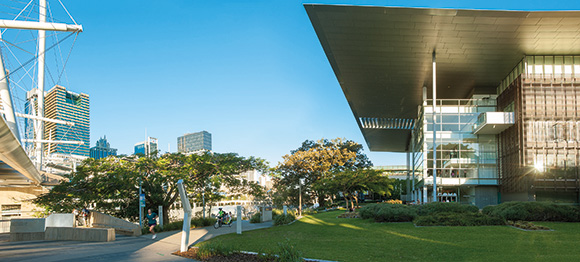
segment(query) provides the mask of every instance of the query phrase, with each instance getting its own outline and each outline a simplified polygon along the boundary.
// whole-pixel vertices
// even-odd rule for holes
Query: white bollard
[[[236,230],[237,234],[242,234],[242,206],[237,205],[237,217]]]
[[[163,206],[159,205],[161,206],[158,206],[158,211],[159,225],[162,229],[163,227]]]

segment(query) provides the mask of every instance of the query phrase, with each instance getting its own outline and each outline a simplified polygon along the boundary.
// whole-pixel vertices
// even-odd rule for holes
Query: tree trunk
[[[321,207],[325,205],[325,195],[323,194],[319,194],[318,197],[318,201],[320,207],[321,205]]]
[[[359,204],[358,201],[358,197],[356,193],[353,197],[356,202],[356,206],[357,208]]]

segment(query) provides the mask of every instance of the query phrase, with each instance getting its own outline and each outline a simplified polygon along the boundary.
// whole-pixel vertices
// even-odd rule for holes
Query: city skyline
[[[71,85],[91,94],[91,134],[108,134],[109,141],[123,154],[131,154],[135,141],[144,140],[146,132],[158,138],[160,151],[177,151],[176,137],[195,130],[209,130],[213,136],[213,150],[217,152],[234,152],[244,156],[254,156],[266,159],[273,165],[282,160],[282,156],[299,147],[303,141],[342,137],[364,145],[366,153],[375,165],[405,164],[406,154],[370,152],[357,126],[356,122],[302,5],[304,1],[240,3],[234,2],[204,3],[179,1],[158,5],[146,3],[105,1],[97,3],[66,1],[67,8],[86,29],[79,37],[69,61],[67,71]],[[469,1],[370,1],[320,1],[326,4],[363,4],[367,5],[508,10],[563,10],[580,9],[580,3],[569,1],[550,3],[535,1],[491,1],[487,2]],[[147,18],[168,15],[172,18],[159,23]],[[107,123],[112,121],[115,127],[114,132]],[[90,139],[92,144],[99,138],[95,136]]]

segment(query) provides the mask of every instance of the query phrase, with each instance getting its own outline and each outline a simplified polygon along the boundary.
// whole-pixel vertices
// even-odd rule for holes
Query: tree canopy
[[[275,170],[275,183],[280,195],[281,194],[290,196],[289,192],[295,191],[301,179],[305,181],[302,186],[302,191],[318,198],[318,203],[322,206],[325,202],[327,196],[335,193],[327,187],[313,185],[320,184],[321,180],[329,177],[334,173],[348,171],[355,171],[373,166],[371,162],[363,152],[363,146],[350,140],[338,138],[333,140],[323,139],[316,141],[307,140],[303,142],[301,146],[287,155],[283,156],[283,162],[279,163]]]
[[[155,209],[161,205],[166,210],[177,201],[179,196],[176,185],[178,179],[183,179],[190,196],[194,201],[200,201],[203,193],[207,202],[218,201],[223,197],[222,190],[226,190],[234,195],[250,194],[258,196],[263,194],[262,187],[255,183],[241,178],[238,174],[255,169],[263,171],[268,167],[264,160],[252,157],[246,158],[233,153],[220,154],[216,153],[210,153],[185,155],[178,153],[173,153],[151,158],[134,156],[130,157],[110,157],[98,160],[92,159],[87,159],[72,173],[66,176],[66,180],[56,186],[49,192],[38,197],[34,202],[50,211],[59,212],[70,212],[75,208],[79,208],[91,205],[97,210],[118,217],[136,221],[138,217],[138,190],[140,182],[146,198],[146,207]],[[163,219],[169,219],[166,211]]]

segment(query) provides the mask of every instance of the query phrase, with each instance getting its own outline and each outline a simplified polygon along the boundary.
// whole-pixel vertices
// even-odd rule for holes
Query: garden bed
[[[274,262],[278,261],[278,258],[272,255],[266,254],[259,255],[259,254],[252,252],[235,252],[231,254],[227,255],[216,255],[208,257],[200,258],[198,255],[199,248],[194,247],[185,252],[181,252],[179,251],[172,253],[174,255],[206,262]],[[320,260],[310,260],[306,259],[302,261],[309,262],[316,262]]]

